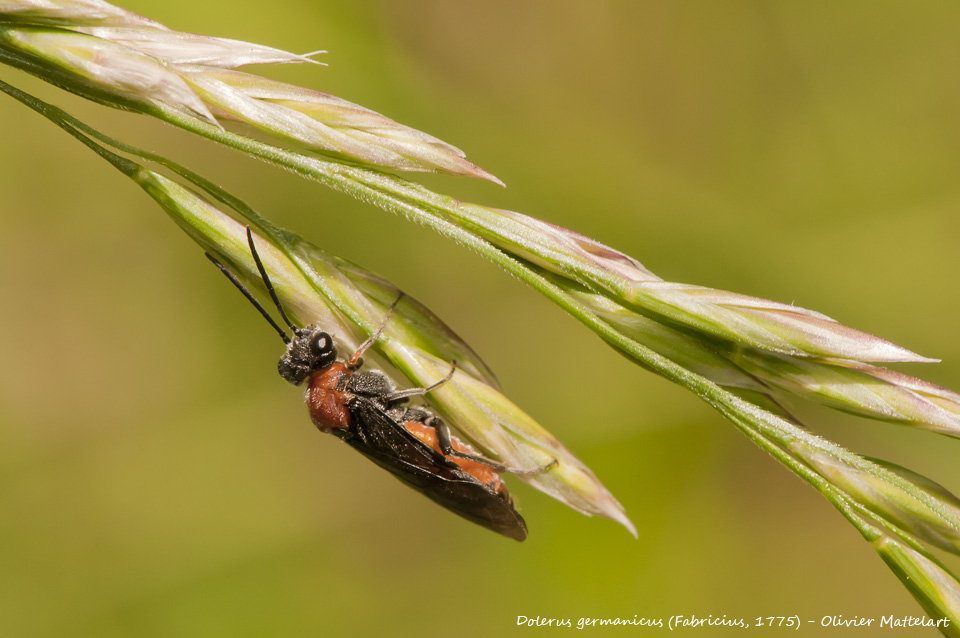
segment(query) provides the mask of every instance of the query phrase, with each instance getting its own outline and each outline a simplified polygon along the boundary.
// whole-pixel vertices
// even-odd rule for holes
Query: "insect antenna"
[[[248,225],[246,228],[248,242],[253,258],[270,296],[284,321],[297,336],[301,336],[301,329],[294,325],[287,316],[261,261],[255,246],[251,229]]]
[[[291,340],[284,331],[274,320],[236,277],[232,272],[231,272],[216,259],[208,253],[205,253],[206,257],[223,273],[254,306],[278,333],[286,344],[290,344]]]

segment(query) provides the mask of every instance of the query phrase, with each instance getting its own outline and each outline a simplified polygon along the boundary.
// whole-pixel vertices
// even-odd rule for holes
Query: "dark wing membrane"
[[[409,433],[402,424],[392,418],[377,404],[363,397],[357,397],[350,407],[353,423],[350,430],[337,430],[336,434],[355,449],[411,487],[419,491],[435,502],[466,519],[501,534],[522,542],[527,536],[526,524],[508,497],[491,491],[472,476]]]

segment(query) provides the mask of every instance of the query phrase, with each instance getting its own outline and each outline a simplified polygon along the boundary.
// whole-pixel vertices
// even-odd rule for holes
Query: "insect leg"
[[[356,370],[362,366],[362,354],[378,340],[386,326],[388,321],[394,310],[405,294],[401,292],[388,310],[377,330],[360,345],[347,361],[347,367],[352,370]]]
[[[414,388],[393,392],[382,397],[386,402],[391,403],[413,396],[421,396],[428,393],[447,382],[453,377],[457,366],[456,361],[451,361],[451,368],[449,372],[445,377],[434,383],[424,388]]]
[[[435,430],[441,452],[446,456],[466,459],[488,466],[498,473],[506,472],[517,475],[537,474],[545,471],[558,463],[556,457],[549,463],[531,470],[524,470],[512,468],[477,454],[473,454],[456,450],[453,446],[451,433],[448,425],[437,417],[431,414],[423,420],[423,424]]]

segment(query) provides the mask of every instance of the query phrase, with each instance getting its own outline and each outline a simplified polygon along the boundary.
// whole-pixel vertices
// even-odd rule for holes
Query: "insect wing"
[[[458,361],[460,367],[481,379],[494,388],[499,388],[498,382],[492,371],[474,350],[458,335],[428,308],[410,296],[406,296],[396,311],[396,316],[416,327],[416,331],[422,336],[430,351],[440,359]],[[390,282],[365,270],[353,263],[331,255],[316,247],[304,242],[297,249],[309,259],[318,259],[322,261],[333,261],[341,272],[367,295],[387,307],[401,293],[400,289]]]
[[[491,491],[479,481],[455,464],[408,432],[403,425],[388,415],[381,406],[366,398],[357,397],[351,408],[353,424],[349,431],[341,430],[335,433],[355,449],[411,487],[419,491],[438,504],[475,523],[518,541],[523,541],[527,535],[525,522],[507,497]]]

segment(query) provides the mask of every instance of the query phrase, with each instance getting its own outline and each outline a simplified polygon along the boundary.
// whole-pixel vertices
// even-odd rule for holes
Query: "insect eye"
[[[332,338],[326,332],[318,332],[310,339],[310,347],[314,354],[319,355],[327,354],[333,350],[333,345]]]

